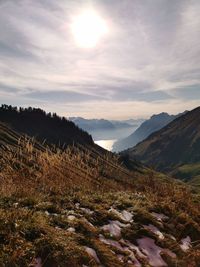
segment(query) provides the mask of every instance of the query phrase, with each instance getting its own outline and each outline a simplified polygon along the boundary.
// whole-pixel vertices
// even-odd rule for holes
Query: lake
[[[116,140],[117,139],[112,139],[110,140],[98,140],[94,141],[96,144],[104,148],[105,149],[109,150],[110,152],[112,149],[112,147],[114,143]]]

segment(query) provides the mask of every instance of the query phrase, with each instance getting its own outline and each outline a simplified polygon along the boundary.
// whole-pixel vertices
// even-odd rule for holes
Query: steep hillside
[[[1,153],[5,150],[10,149],[14,152],[15,151],[20,147],[22,143],[27,142],[27,143],[30,141],[36,150],[44,151],[45,149],[45,148],[42,144],[37,141],[32,139],[25,134],[23,133],[19,133],[15,131],[4,123],[0,122],[0,149],[1,147],[0,153]]]
[[[134,147],[137,144],[148,137],[150,134],[159,130],[165,126],[179,116],[181,115],[170,115],[166,113],[159,113],[161,114],[154,115],[148,120],[147,120],[141,124],[141,126],[133,133],[127,137],[118,141],[114,143],[113,147],[113,151],[117,151],[116,152],[124,150],[128,148]]]
[[[6,146],[10,145],[10,146],[14,147],[18,145],[18,140],[22,137],[18,133],[12,130],[4,124],[0,122],[0,147]]]
[[[53,144],[61,146],[70,144],[75,143],[92,145],[93,143],[92,137],[87,133],[79,128],[72,122],[60,117],[55,114],[45,113],[42,109],[30,108],[24,109],[22,108],[18,109],[12,106],[2,105],[0,108],[0,121],[5,123],[10,126],[15,130],[21,133],[24,133],[32,137],[36,137],[38,141],[44,142],[48,142],[49,144]]]
[[[179,168],[183,165],[187,164],[200,163],[200,107],[199,107],[191,111],[176,119],[165,127],[159,131],[151,135],[145,140],[134,147],[124,152],[126,154],[133,158],[140,160],[146,164],[154,166],[158,170],[169,172],[173,171]]]
[[[143,167],[138,163],[134,171],[129,171],[113,153],[103,153],[94,146],[89,148],[82,144],[69,146],[66,150],[55,149],[51,150],[47,148],[41,149],[37,148],[33,139],[25,138],[6,126],[0,130],[0,143],[5,143],[0,148],[1,153],[0,162],[0,177],[1,181],[0,194],[0,266],[9,267],[68,267],[96,267],[100,266],[111,267],[175,267],[179,266],[184,267],[192,266],[197,267],[200,261],[200,251],[199,247],[200,231],[199,195],[193,195],[189,188],[182,183]]]

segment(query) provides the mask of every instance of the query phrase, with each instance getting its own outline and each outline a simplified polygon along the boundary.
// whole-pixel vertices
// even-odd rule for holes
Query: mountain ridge
[[[110,130],[121,128],[132,127],[141,120],[116,120],[98,119],[87,119],[80,117],[71,117],[67,118],[71,121],[72,121],[78,126],[84,130],[89,131],[91,131],[103,129],[107,130],[112,129]]]
[[[0,108],[0,121],[6,124],[16,131],[20,133],[26,134],[30,136],[38,139],[38,141],[45,142],[45,140],[52,145],[59,145],[61,146],[71,144],[74,142],[87,144],[92,146],[94,143],[92,137],[88,133],[81,129],[72,122],[67,120],[63,117],[59,117],[56,113],[51,114],[44,111],[38,108],[18,108],[6,105],[2,105]]]
[[[196,163],[200,161],[200,153],[198,152],[200,147],[200,106],[190,111],[177,118],[160,130],[152,134],[143,141],[138,144],[134,147],[129,149],[122,153],[128,154],[131,158],[135,158],[142,161],[144,163],[149,165],[153,165],[157,170],[169,172],[182,165],[192,163]]]
[[[159,130],[165,126],[179,116],[181,116],[181,114],[174,115],[170,115],[165,112],[163,112],[158,114],[152,115],[149,119],[145,121],[130,135],[129,136],[114,143],[113,147],[113,151],[122,151],[131,147],[133,147],[138,143],[147,138],[150,134]]]

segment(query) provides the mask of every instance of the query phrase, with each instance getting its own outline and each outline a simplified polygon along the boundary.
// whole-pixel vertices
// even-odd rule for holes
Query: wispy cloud
[[[198,84],[196,85],[195,85],[184,87],[178,88],[173,91],[174,96],[177,96],[175,97],[180,98],[184,100],[184,101],[189,100],[198,100],[196,99],[200,100],[200,85]]]
[[[55,90],[57,91],[35,91],[27,93],[22,96],[25,96],[27,98],[31,98],[36,99],[42,101],[53,103],[58,103],[56,104],[63,103],[67,103],[65,104],[72,103],[77,103],[94,101],[99,100],[105,100],[105,98],[99,96],[81,93],[80,93],[73,91],[59,91]]]
[[[167,0],[123,0],[92,0],[88,1],[76,0],[61,1],[45,0],[9,0],[0,2],[0,88],[1,102],[8,102],[23,105],[39,105],[47,110],[52,110],[67,116],[76,115],[99,117],[129,117],[141,114],[141,116],[150,114],[156,111],[178,112],[196,106],[200,99],[200,47],[199,43],[200,29],[200,0],[176,0],[172,2]],[[70,29],[70,25],[72,17],[88,7],[94,8],[106,21],[109,27],[109,33],[95,48],[87,50],[76,46]],[[92,107],[93,113],[89,113]],[[113,110],[114,115],[109,110]]]

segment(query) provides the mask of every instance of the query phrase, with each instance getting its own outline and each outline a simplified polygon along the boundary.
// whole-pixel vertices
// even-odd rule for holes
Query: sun
[[[102,37],[108,32],[108,28],[106,23],[105,20],[94,11],[90,10],[88,10],[75,17],[74,18],[71,25],[71,29],[75,39],[76,44],[81,47],[86,48],[91,48],[96,46],[99,42]]]

